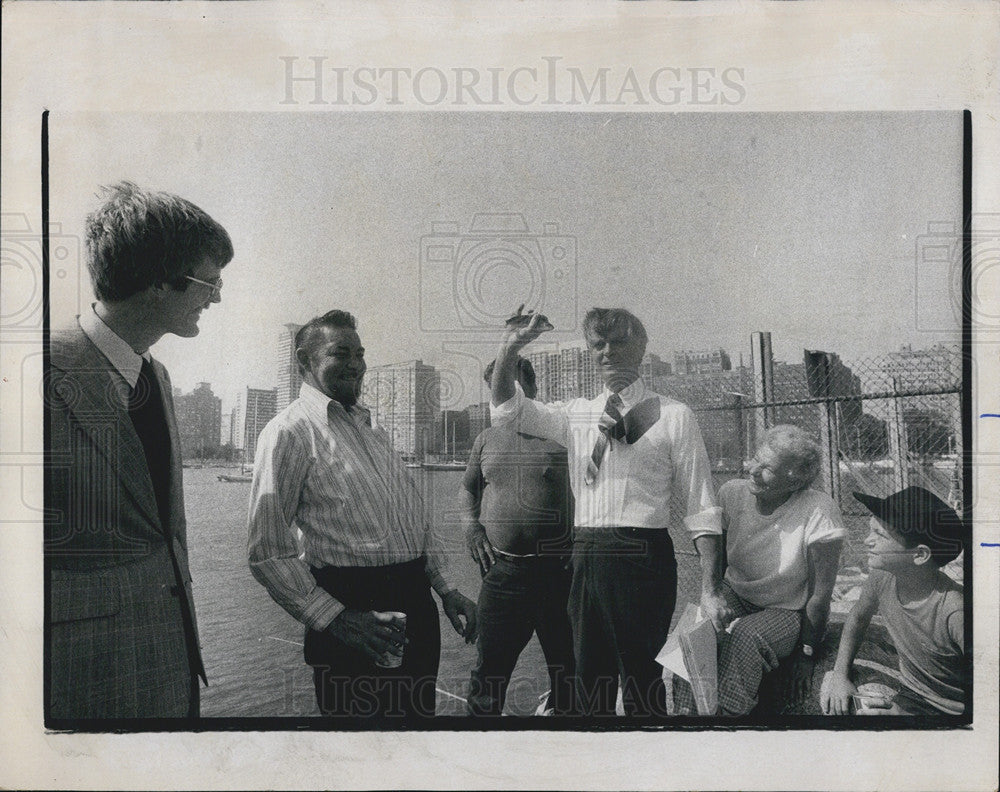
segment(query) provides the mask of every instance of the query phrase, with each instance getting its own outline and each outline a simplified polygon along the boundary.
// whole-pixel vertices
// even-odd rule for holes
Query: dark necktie
[[[163,399],[158,380],[151,363],[144,357],[139,378],[129,397],[129,415],[142,444],[153,487],[162,528],[165,535],[169,535],[171,530],[169,498],[171,446]],[[205,679],[205,673],[199,651],[194,625],[194,615],[184,589],[183,577],[172,544],[168,544],[170,557],[177,583],[174,589],[180,601],[187,652],[193,677],[198,675]]]
[[[599,434],[587,466],[585,477],[586,484],[592,485],[596,480],[602,460],[611,439],[622,440],[625,435],[624,423],[620,409],[622,405],[622,401],[618,393],[614,393],[609,396],[598,424]]]
[[[162,395],[156,375],[150,362],[144,358],[138,380],[129,397],[129,414],[143,447],[148,469],[152,482],[159,515],[164,533],[169,530],[169,506],[170,458],[171,450],[169,432],[166,420]]]

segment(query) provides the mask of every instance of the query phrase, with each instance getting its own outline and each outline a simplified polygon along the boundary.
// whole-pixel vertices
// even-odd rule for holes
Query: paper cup
[[[386,651],[380,660],[376,662],[376,665],[383,668],[396,668],[400,666],[402,662],[402,656]],[[381,612],[381,616],[392,616],[394,624],[400,628],[405,636],[407,614],[400,612]]]

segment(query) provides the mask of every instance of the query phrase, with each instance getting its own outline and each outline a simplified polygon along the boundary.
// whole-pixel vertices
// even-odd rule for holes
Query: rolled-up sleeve
[[[299,501],[311,464],[311,457],[305,444],[293,431],[276,428],[273,424],[265,428],[258,441],[251,492],[248,522],[248,557],[251,573],[267,590],[270,596],[292,616],[312,629],[323,631],[346,607],[317,585],[307,564],[300,557],[294,521]]]
[[[684,504],[684,523],[693,540],[702,535],[722,535],[722,510],[717,504],[711,478],[711,469],[702,436],[692,411],[686,406],[681,406],[673,423],[673,454],[674,464],[672,490],[679,502]]]

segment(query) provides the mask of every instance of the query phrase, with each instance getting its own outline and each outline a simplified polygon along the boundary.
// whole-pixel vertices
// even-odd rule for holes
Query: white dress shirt
[[[498,406],[491,404],[491,420],[494,425],[505,425],[520,417],[520,431],[550,438],[568,449],[571,483],[575,498],[575,526],[589,528],[617,527],[666,528],[671,521],[673,499],[693,540],[703,534],[722,534],[721,509],[716,505],[707,453],[693,413],[686,405],[652,391],[639,379],[620,392],[623,416],[643,401],[654,398],[660,401],[660,418],[635,442],[631,444],[611,439],[593,485],[585,484],[587,465],[599,433],[598,425],[610,392],[607,388],[596,398],[545,404],[526,398],[518,386],[512,398]]]
[[[99,317],[93,305],[90,310],[81,314],[78,318],[81,329],[131,388],[135,388],[141,371],[143,357],[138,354]],[[124,401],[127,405],[128,393],[123,392]],[[149,359],[148,351],[144,357]]]
[[[309,384],[303,382],[299,398],[271,420],[258,438],[250,503],[248,553],[252,574],[290,614],[313,629],[323,630],[343,611],[344,605],[316,585],[309,566],[375,567],[407,562],[426,556],[429,582],[441,596],[455,588],[447,578],[442,550],[425,518],[423,498],[384,430],[367,425],[367,411],[357,406],[350,411]],[[295,531],[301,531],[301,554]]]

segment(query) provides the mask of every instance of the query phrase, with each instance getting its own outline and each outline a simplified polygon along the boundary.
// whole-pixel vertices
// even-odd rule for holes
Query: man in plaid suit
[[[97,301],[71,327],[52,333],[45,382],[47,464],[46,474],[45,577],[46,582],[45,709],[48,726],[100,719],[196,717],[199,705],[198,677],[205,679],[198,641],[188,564],[179,443],[170,380],[164,367],[150,357],[148,349],[166,333],[195,337],[201,312],[220,300],[221,270],[234,255],[227,231],[198,207],[174,195],[146,192],[125,181],[105,190],[104,203],[87,218],[87,263]]]

